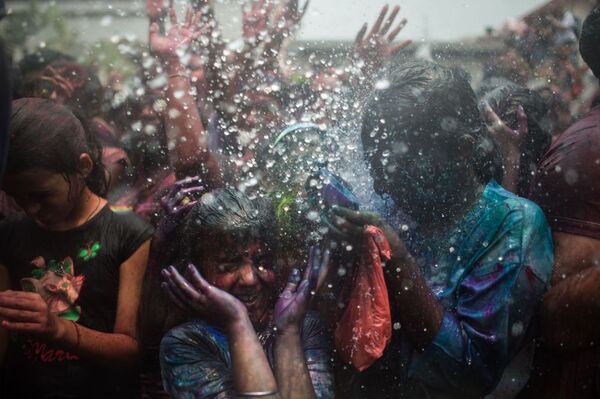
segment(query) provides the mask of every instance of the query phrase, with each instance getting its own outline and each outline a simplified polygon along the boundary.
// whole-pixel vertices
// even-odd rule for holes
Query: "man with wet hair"
[[[361,236],[365,225],[374,225],[383,229],[392,247],[392,259],[386,267],[386,282],[392,306],[393,338],[382,358],[369,369],[358,375],[352,388],[354,397],[480,398],[496,388],[508,365],[531,340],[533,332],[533,316],[550,278],[553,263],[550,230],[540,209],[533,203],[507,192],[494,179],[498,174],[497,154],[479,112],[475,96],[464,71],[425,61],[411,61],[393,66],[387,76],[389,87],[373,92],[365,108],[362,130],[363,146],[377,193],[391,197],[397,206],[416,222],[416,228],[386,225],[376,215],[342,208],[335,209],[334,232],[350,241]]]
[[[561,135],[542,159],[532,191],[532,198],[539,203],[546,213],[553,232],[556,264],[552,280],[552,287],[545,296],[540,314],[542,340],[542,346],[536,358],[535,368],[529,388],[522,396],[528,398],[600,398],[600,352],[597,348],[600,335],[600,117],[600,107],[596,106]],[[600,77],[600,6],[596,6],[584,22],[579,45],[581,55],[596,77]]]

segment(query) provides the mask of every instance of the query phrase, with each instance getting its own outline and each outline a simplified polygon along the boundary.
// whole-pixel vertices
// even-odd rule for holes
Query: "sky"
[[[547,2],[543,0],[397,0],[392,2],[384,0],[311,0],[300,36],[303,39],[319,39],[348,40],[353,38],[364,22],[372,23],[385,3],[401,5],[401,15],[408,19],[408,24],[401,36],[415,40],[427,39],[438,41],[453,41],[482,34],[487,26],[501,26],[508,18],[521,16]]]

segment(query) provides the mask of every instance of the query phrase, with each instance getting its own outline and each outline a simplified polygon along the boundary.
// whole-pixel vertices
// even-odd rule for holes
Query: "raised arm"
[[[329,354],[326,347],[318,343],[319,339],[310,331],[302,331],[305,326],[305,318],[312,293],[319,291],[319,275],[323,275],[322,271],[327,269],[329,265],[329,250],[322,252],[318,248],[312,247],[303,280],[300,282],[300,273],[297,268],[291,272],[288,283],[282,293],[275,307],[274,320],[279,333],[275,342],[275,370],[281,397],[285,399],[295,398],[300,399],[323,398],[332,397],[332,378],[326,367],[321,367],[323,362],[328,362]],[[302,336],[311,335],[310,339],[318,344],[311,343],[307,349],[302,341]],[[309,359],[304,351],[311,351],[310,356],[315,358]]]
[[[465,260],[461,264],[457,287],[453,294],[458,298],[455,306],[445,307],[429,287],[421,269],[410,255],[395,232],[375,215],[340,208],[335,212],[343,219],[335,224],[339,234],[359,235],[367,224],[380,227],[386,235],[392,249],[392,259],[387,268],[386,283],[398,310],[398,316],[403,332],[414,347],[418,349],[412,356],[409,374],[422,383],[436,390],[458,397],[481,397],[488,393],[499,380],[506,366],[528,340],[534,316],[550,278],[553,262],[550,231],[541,210],[531,203],[521,209],[512,212],[498,229],[491,229],[473,246],[485,242],[492,243],[483,250],[477,250],[477,259]],[[462,250],[469,254],[476,250],[468,247]]]
[[[356,81],[354,83],[363,91],[369,90],[372,84],[372,79],[382,65],[412,43],[408,40],[394,44],[394,41],[407,24],[407,20],[403,18],[397,24],[396,21],[400,10],[400,6],[395,6],[388,16],[389,6],[385,5],[382,9],[377,19],[369,32],[367,23],[360,29],[356,37],[353,48],[353,61],[356,72],[355,77]]]
[[[502,181],[502,186],[507,190],[518,195],[518,187],[521,164],[521,144],[526,137],[528,132],[528,120],[523,108],[520,104],[517,109],[517,116],[518,128],[514,130],[503,122],[489,105],[485,103],[484,108],[484,114],[488,127],[493,138],[502,153],[504,174]]]
[[[6,352],[8,341],[8,333],[6,329],[0,326],[0,367],[2,366]],[[0,292],[4,291],[9,290],[10,286],[10,277],[7,269],[4,265],[0,264]]]
[[[207,26],[200,26],[201,13],[192,14],[191,8],[187,10],[185,20],[182,24],[178,24],[175,9],[169,9],[171,26],[165,35],[160,34],[158,24],[154,21],[150,27],[150,47],[153,53],[159,58],[168,77],[168,83],[165,95],[168,106],[165,121],[167,137],[170,144],[170,156],[178,177],[201,175],[205,178],[207,185],[211,187],[217,187],[221,185],[221,174],[216,160],[208,150],[207,134],[202,124],[193,94],[187,66],[182,62],[190,44],[208,30]]]

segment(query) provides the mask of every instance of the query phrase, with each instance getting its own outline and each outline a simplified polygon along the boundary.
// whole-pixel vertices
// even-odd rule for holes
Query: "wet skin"
[[[200,263],[203,277],[211,284],[231,294],[241,301],[246,307],[252,324],[257,326],[265,324],[269,319],[270,312],[273,307],[275,296],[275,274],[272,268],[274,260],[264,244],[257,240],[241,244],[229,236],[212,241],[222,243],[217,248],[213,247],[205,252],[209,255]]]

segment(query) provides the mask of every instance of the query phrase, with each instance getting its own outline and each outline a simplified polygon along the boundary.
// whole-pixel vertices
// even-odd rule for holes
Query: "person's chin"
[[[266,300],[261,298],[254,303],[250,304],[245,304],[251,321],[255,325],[261,325],[267,322],[269,310],[268,304]]]
[[[50,217],[36,216],[32,216],[32,218],[36,224],[37,224],[42,227],[47,229],[51,229],[54,227],[57,222],[54,218]]]

